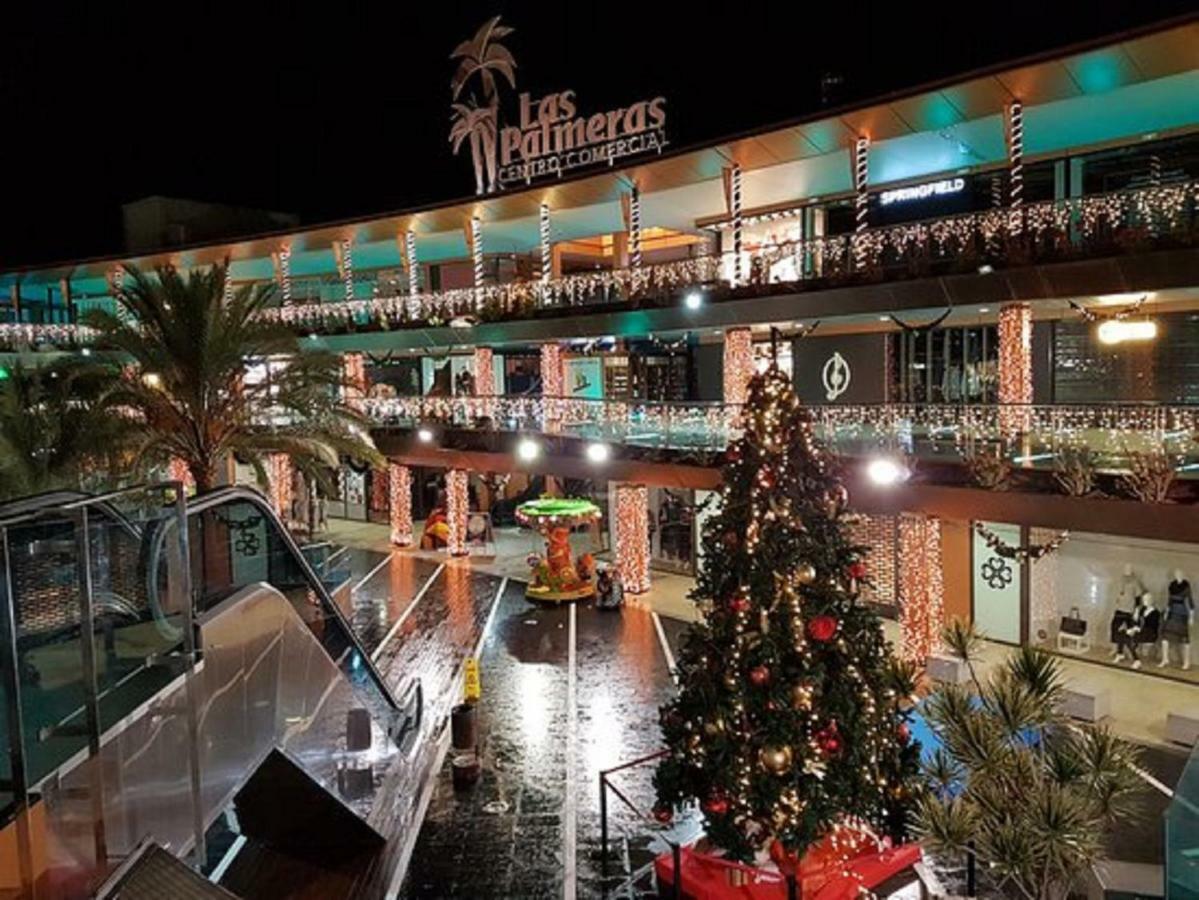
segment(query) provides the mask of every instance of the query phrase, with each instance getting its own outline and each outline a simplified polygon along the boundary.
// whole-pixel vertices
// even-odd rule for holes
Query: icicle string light
[[[410,546],[413,542],[412,497],[411,471],[408,467],[392,463],[387,468],[389,498],[390,542],[397,546]]]
[[[468,490],[469,476],[465,470],[453,469],[446,473],[446,518],[448,529],[447,549],[451,556],[464,556],[468,554],[466,542],[467,524],[469,513],[469,494]]]
[[[618,484],[615,489],[615,555],[618,572],[624,589],[627,593],[636,594],[644,593],[650,589],[650,564],[648,489],[645,485]]]
[[[548,203],[542,202],[539,207],[539,237],[540,259],[540,281],[542,285],[548,284],[552,277],[553,268],[550,223],[550,208]]]
[[[420,296],[419,262],[417,258],[416,236],[414,231],[408,230],[405,235],[408,288],[409,297],[414,299]]]

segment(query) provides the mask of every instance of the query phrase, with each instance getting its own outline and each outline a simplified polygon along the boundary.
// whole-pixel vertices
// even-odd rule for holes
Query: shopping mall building
[[[304,346],[337,350],[392,468],[386,477],[346,465],[333,515],[393,523],[397,541],[407,541],[446,472],[514,474],[503,491],[515,497],[542,475],[592,493],[604,508],[626,586],[644,590],[659,569],[691,574],[699,562],[699,535],[750,372],[777,360],[810,408],[820,435],[844,462],[862,540],[872,546],[872,598],[897,616],[970,617],[990,638],[1108,662],[1111,618],[1131,601],[1121,588],[1127,570],[1163,611],[1175,582],[1199,577],[1199,433],[1199,25],[1192,21],[974,74],[683,150],[669,144],[668,97],[588,117],[585,98],[566,98],[583,112],[543,144],[506,139],[494,182],[466,201],[127,259],[86,260],[1,275],[10,302],[0,336],[9,361],[103,352],[75,322],[86,309],[110,306],[122,263],[192,267],[230,260],[234,284],[275,282],[279,317],[304,336]],[[1144,674],[1199,681],[1199,667],[1185,669],[1182,646],[1147,649]],[[1010,558],[1019,547],[1035,552],[1067,530],[1070,539],[1034,564]],[[1082,635],[1061,633],[1063,617],[1085,621]],[[453,535],[454,549],[469,550],[466,534]],[[450,511],[469,493],[454,489]]]

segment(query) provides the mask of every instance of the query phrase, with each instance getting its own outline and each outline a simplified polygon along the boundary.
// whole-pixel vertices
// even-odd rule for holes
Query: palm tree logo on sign
[[[472,38],[461,43],[449,57],[459,63],[451,82],[452,98],[452,121],[449,138],[455,156],[467,142],[471,151],[477,194],[493,192],[497,185],[497,147],[498,137],[499,81],[507,81],[509,88],[515,88],[515,61],[511,53],[500,41],[513,32],[513,28],[499,24],[500,16],[496,16],[484,23]]]

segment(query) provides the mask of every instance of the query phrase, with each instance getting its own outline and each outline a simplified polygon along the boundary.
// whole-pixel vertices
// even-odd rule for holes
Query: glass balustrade
[[[1166,896],[1175,900],[1199,900],[1199,747],[1193,751],[1180,779],[1174,789],[1174,793],[1165,815],[1165,870]]]

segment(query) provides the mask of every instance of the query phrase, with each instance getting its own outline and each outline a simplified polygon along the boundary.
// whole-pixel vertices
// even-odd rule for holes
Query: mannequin
[[[1181,668],[1186,671],[1190,666],[1190,654],[1189,649],[1190,627],[1194,620],[1195,606],[1190,585],[1181,570],[1175,569],[1172,574],[1172,580],[1168,587],[1168,597],[1162,630],[1160,667],[1166,666],[1170,662],[1169,647],[1172,642],[1180,646],[1181,656]]]
[[[1135,574],[1131,563],[1126,563],[1123,568],[1119,597],[1119,605],[1124,608],[1129,609],[1133,606],[1135,600],[1143,595],[1146,589],[1139,576]]]
[[[1133,621],[1137,601],[1145,592],[1145,588],[1139,577],[1135,574],[1131,563],[1126,563],[1123,568],[1115,610],[1111,623],[1110,640],[1114,646],[1112,657],[1113,661],[1122,661],[1129,646],[1127,641],[1122,639],[1127,628],[1135,626],[1139,632],[1140,624]]]
[[[1115,661],[1123,661],[1126,656],[1132,660],[1132,669],[1139,669],[1143,666],[1139,656],[1138,645],[1143,642],[1142,632],[1146,629],[1147,619],[1151,611],[1156,612],[1152,607],[1150,595],[1146,592],[1135,598],[1131,612],[1126,621],[1117,626],[1115,637],[1116,644]]]

